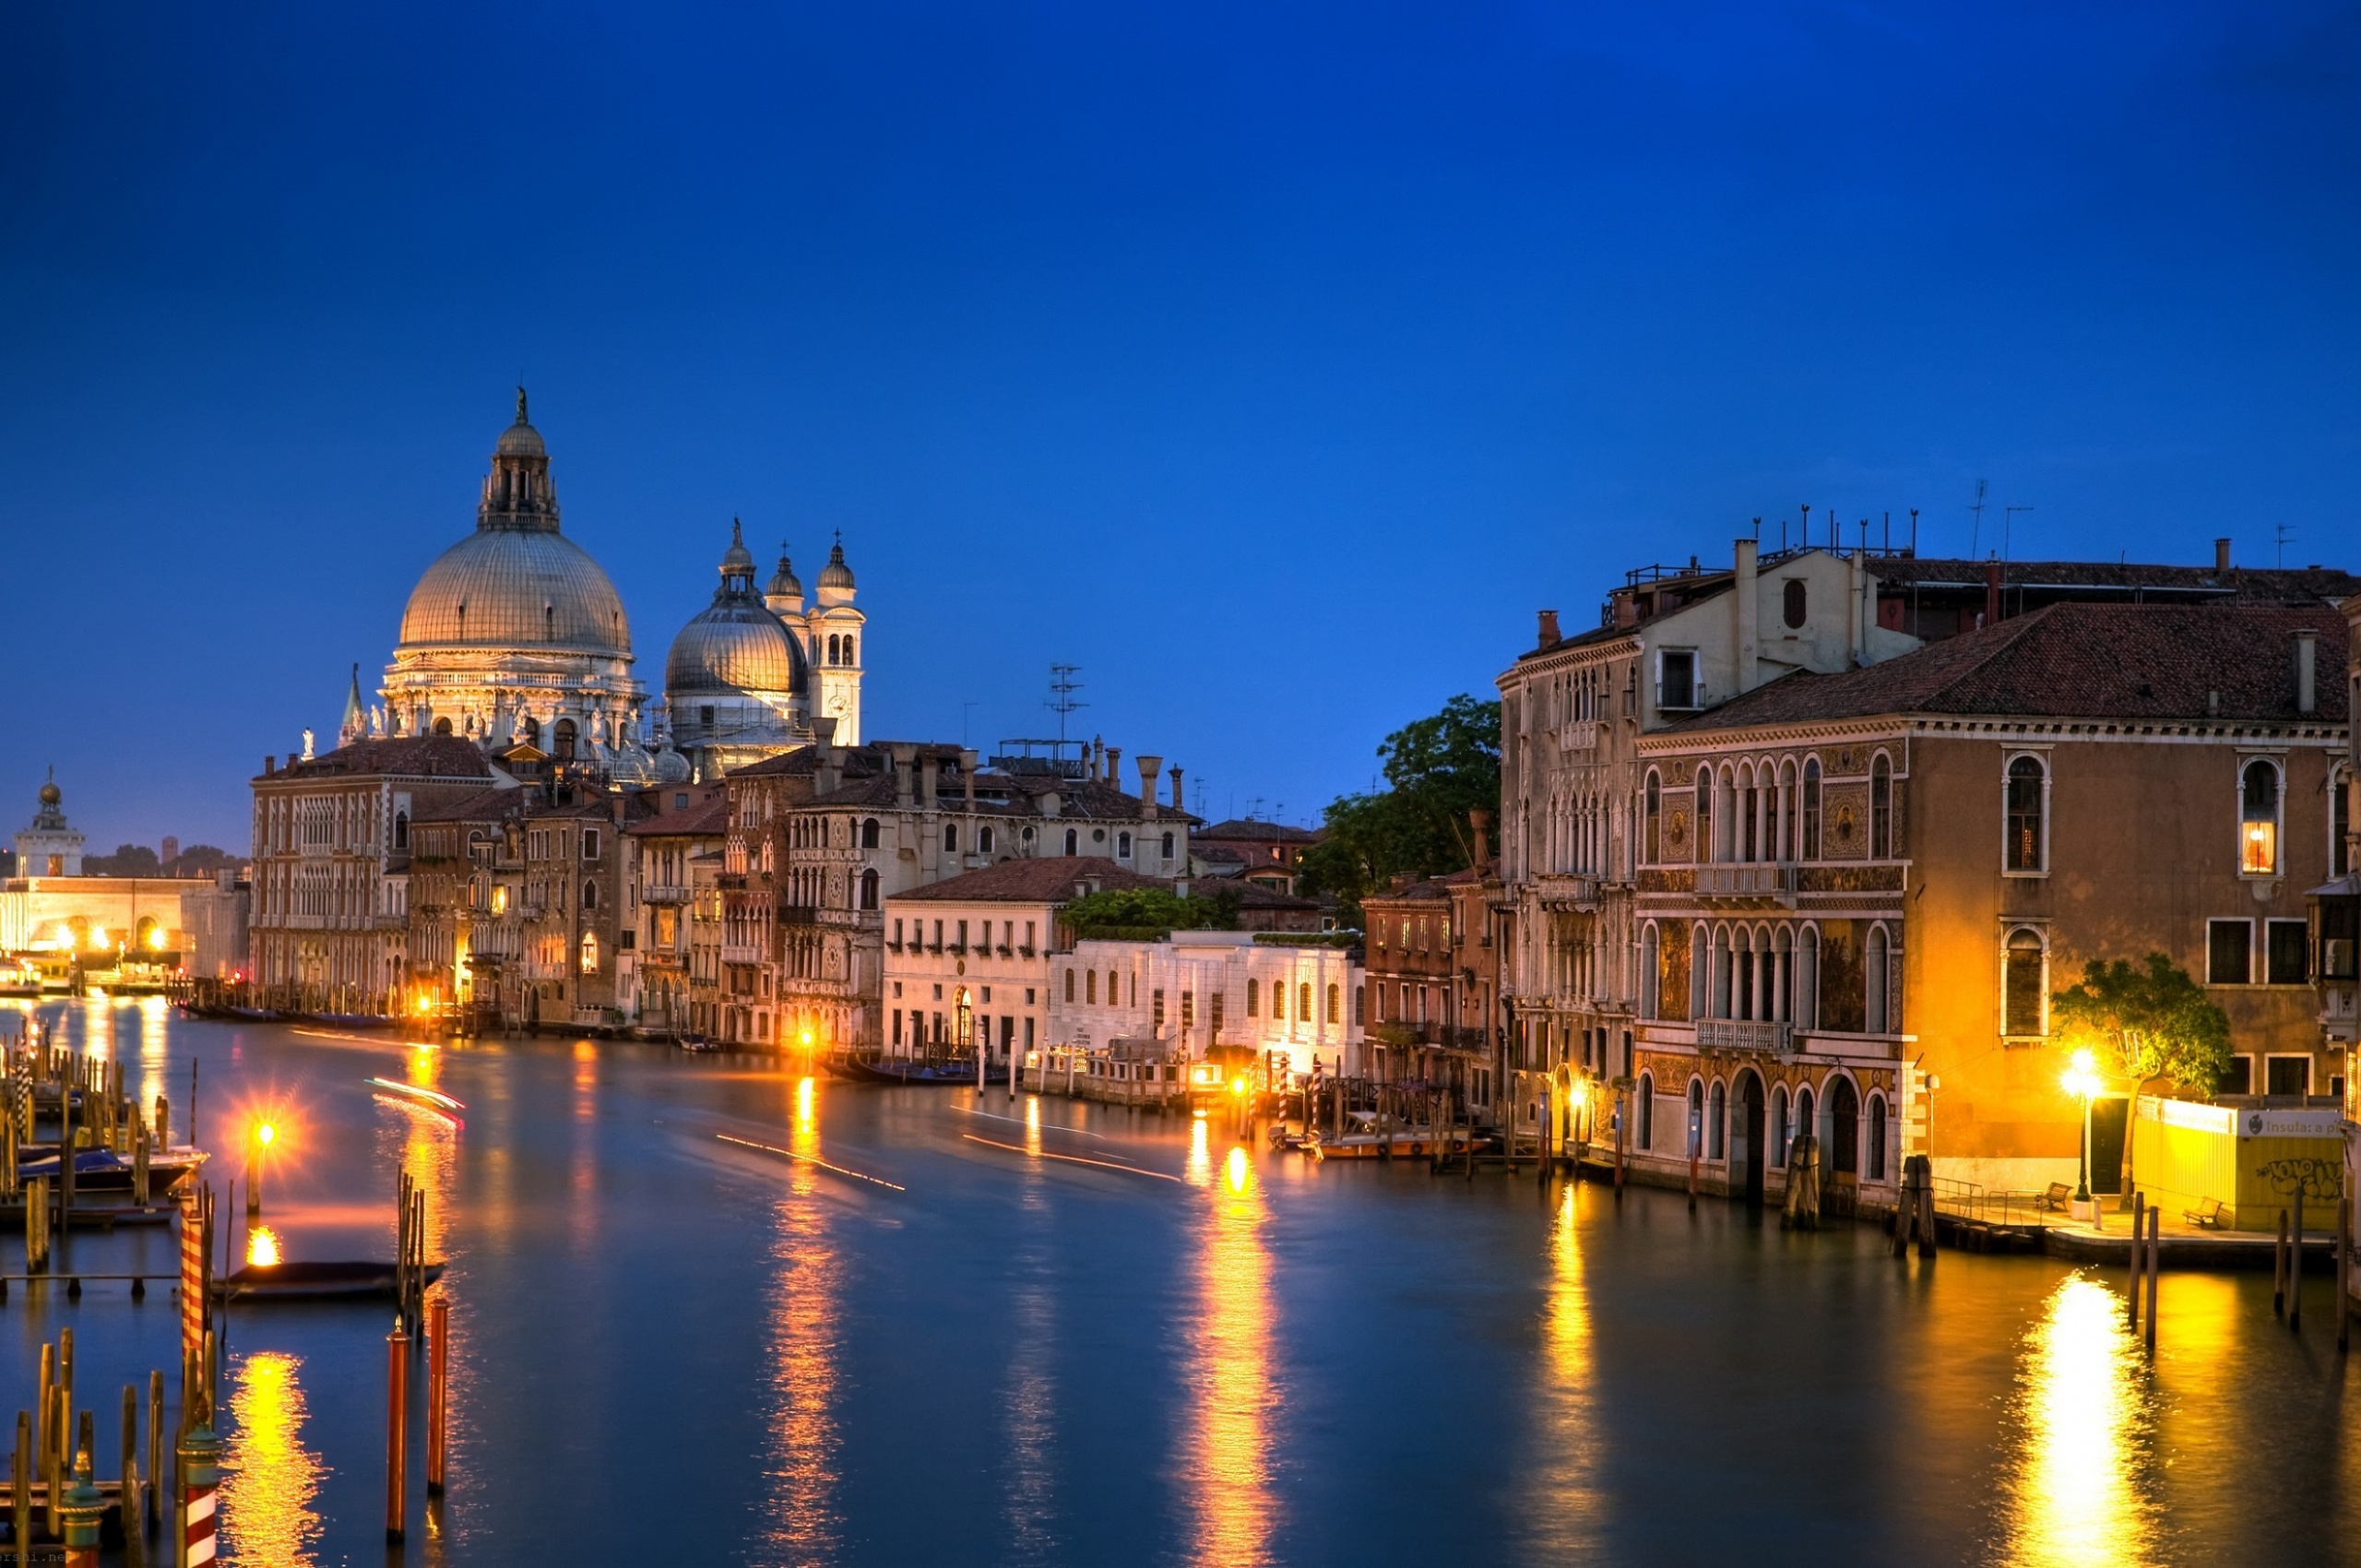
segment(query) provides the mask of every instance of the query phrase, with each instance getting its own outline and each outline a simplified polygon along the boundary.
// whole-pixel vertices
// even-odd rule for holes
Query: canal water
[[[976,1090],[872,1088],[646,1046],[547,1039],[427,1046],[324,1028],[187,1022],[152,1000],[43,1004],[59,1039],[124,1060],[128,1079],[185,1117],[194,1063],[201,1137],[228,1149],[256,1117],[275,1123],[259,1240],[292,1258],[390,1257],[397,1170],[420,1180],[453,1309],[452,1487],[431,1514],[414,1486],[406,1553],[383,1546],[386,1306],[239,1308],[229,1319],[224,1523],[230,1561],[245,1563],[1309,1564],[1798,1562],[1830,1563],[2316,1563],[2361,1560],[2361,1437],[2322,1280],[2300,1336],[2272,1318],[2268,1276],[2167,1276],[2155,1362],[2125,1332],[2120,1277],[2023,1257],[1895,1262],[1867,1229],[1799,1235],[1724,1203],[1491,1174],[1432,1179],[1421,1165],[1321,1166],[1238,1144],[1221,1125]],[[176,1364],[172,1301],[94,1283],[77,1303],[49,1288],[0,1307],[18,1406],[30,1405],[41,1344],[68,1324],[108,1456],[123,1385]],[[173,1241],[162,1231],[71,1237],[73,1267],[172,1271]],[[371,1075],[428,1085],[465,1103],[456,1120],[371,1091]],[[247,1248],[243,1195],[222,1214]]]

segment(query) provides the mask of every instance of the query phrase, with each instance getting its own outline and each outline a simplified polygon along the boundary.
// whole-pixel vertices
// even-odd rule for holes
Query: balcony
[[[1785,1055],[1793,1050],[1793,1024],[1780,1021],[1708,1018],[1696,1022],[1696,1044],[1702,1049],[1751,1051]]]
[[[1601,726],[1597,720],[1585,720],[1568,723],[1560,731],[1560,748],[1564,751],[1591,751],[1596,749]]]
[[[689,889],[682,885],[658,883],[643,885],[639,895],[643,902],[653,905],[678,905],[687,902],[690,897]]]
[[[818,923],[819,911],[815,907],[796,903],[781,902],[777,907],[777,919],[779,924],[809,926]]]
[[[1797,888],[1797,867],[1793,861],[1754,861],[1750,862],[1710,862],[1695,867],[1695,894],[1701,898],[1750,900],[1771,899],[1792,908]]]
[[[1598,899],[1599,881],[1596,877],[1584,875],[1545,874],[1536,878],[1536,895],[1546,908],[1569,908],[1587,911],[1595,909]]]

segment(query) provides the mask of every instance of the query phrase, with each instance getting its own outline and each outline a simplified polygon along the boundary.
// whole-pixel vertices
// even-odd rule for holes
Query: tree
[[[2119,1072],[2142,1085],[2161,1078],[2211,1092],[2228,1065],[2230,1039],[2226,1016],[2182,968],[2162,952],[2151,952],[2141,968],[2125,960],[2088,962],[2082,981],[2054,994],[2053,1024],[2066,1040],[2102,1047],[2112,1054]]]
[[[1160,888],[1104,889],[1077,898],[1066,905],[1061,917],[1065,924],[1083,933],[1107,930],[1138,931],[1205,930],[1235,929],[1237,915],[1237,896],[1225,888],[1209,896],[1183,896]]]
[[[1471,811],[1497,811],[1500,793],[1500,704],[1464,694],[1451,698],[1438,714],[1415,720],[1388,736],[1377,749],[1389,789],[1335,798],[1323,814],[1326,836],[1300,858],[1298,870],[1306,891],[1336,895],[1352,923],[1358,924],[1359,898],[1396,875],[1434,876],[1463,869],[1475,861]]]

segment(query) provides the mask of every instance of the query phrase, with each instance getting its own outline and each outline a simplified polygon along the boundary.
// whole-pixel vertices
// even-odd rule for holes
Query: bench
[[[2071,1189],[2063,1182],[2052,1182],[2035,1202],[2038,1209],[2064,1212],[2071,1197]]]
[[[2184,1219],[2199,1227],[2213,1229],[2223,1229],[2228,1218],[2228,1210],[2219,1199],[2201,1199],[2194,1207],[2183,1211]]]

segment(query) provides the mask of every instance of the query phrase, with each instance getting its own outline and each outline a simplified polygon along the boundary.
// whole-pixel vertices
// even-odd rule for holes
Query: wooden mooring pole
[[[2294,1194],[2293,1234],[2293,1249],[2290,1255],[2288,1284],[2288,1322],[2291,1329],[2300,1330],[2302,1293],[2304,1187],[2299,1180]]]
[[[2158,1284],[2161,1264],[2161,1208],[2152,1206],[2147,1211],[2146,1280],[2146,1320],[2144,1327],[2145,1348],[2153,1359],[2156,1348],[2158,1326]]]
[[[449,1298],[439,1295],[430,1303],[429,1374],[430,1379],[426,1466],[426,1492],[431,1497],[440,1497],[445,1491],[447,1457],[447,1437],[449,1319]]]
[[[2131,1244],[2129,1255],[2130,1277],[2127,1302],[2128,1324],[2133,1330],[2138,1330],[2141,1315],[2141,1294],[2145,1260],[2143,1253],[2146,1202],[2144,1192],[2134,1192],[2132,1206]]]
[[[2339,1201],[2335,1259],[2335,1295],[2337,1313],[2337,1347],[2341,1354],[2348,1350],[2351,1313],[2349,1291],[2353,1205],[2350,1196],[2341,1196]]]
[[[2275,1315],[2284,1315],[2287,1293],[2287,1248],[2288,1217],[2284,1208],[2280,1213],[2274,1252],[2273,1311]]]
[[[398,1319],[394,1330],[387,1337],[388,1358],[386,1540],[392,1545],[403,1542],[406,1537],[406,1501],[408,1337]]]

